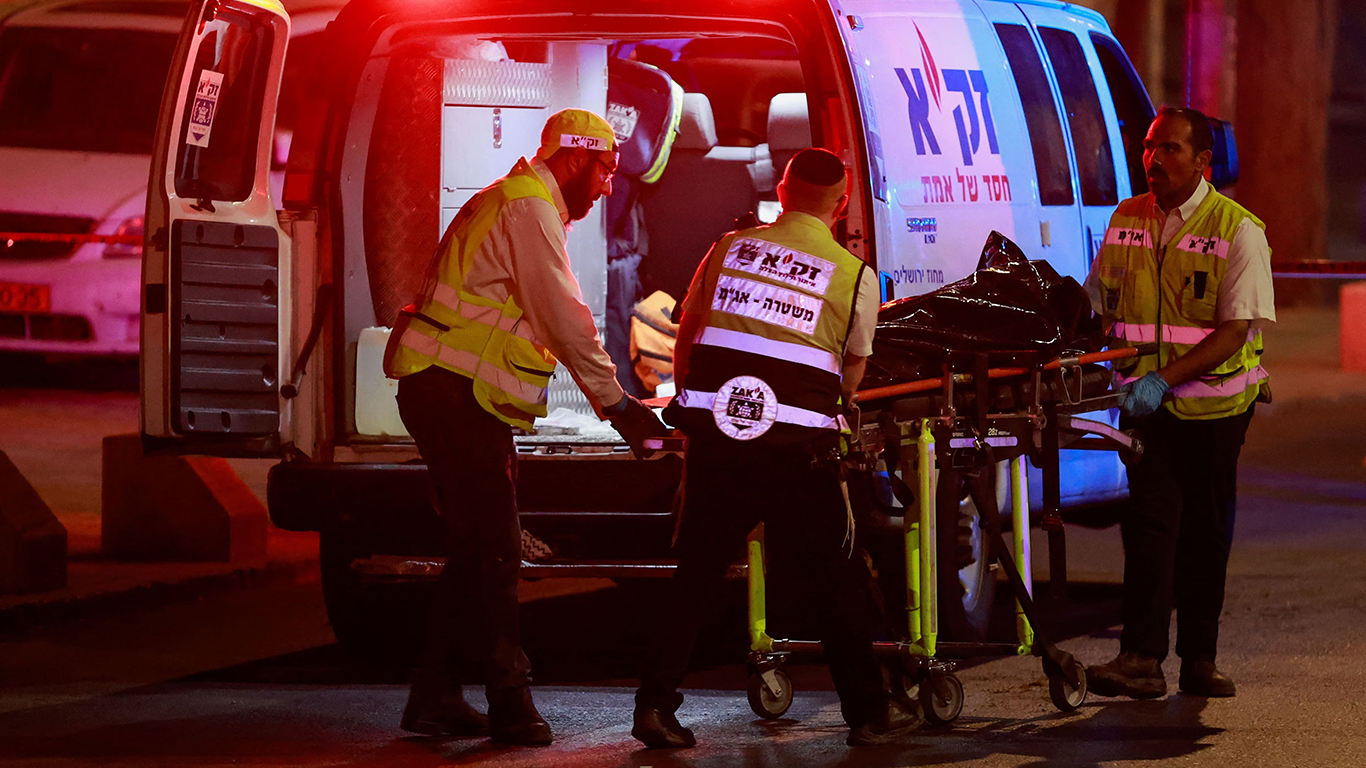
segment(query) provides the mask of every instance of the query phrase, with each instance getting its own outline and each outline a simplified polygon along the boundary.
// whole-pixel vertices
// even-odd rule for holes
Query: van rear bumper
[[[681,477],[681,461],[675,456],[656,461],[611,461],[539,460],[518,463],[518,497],[523,527],[551,545],[558,557],[622,559],[666,556],[674,527],[674,501]],[[293,461],[274,465],[268,474],[267,501],[272,521],[280,528],[293,531],[346,530],[348,537],[373,543],[375,552],[406,554],[440,552],[444,531],[434,508],[427,467],[420,463],[384,464]]]

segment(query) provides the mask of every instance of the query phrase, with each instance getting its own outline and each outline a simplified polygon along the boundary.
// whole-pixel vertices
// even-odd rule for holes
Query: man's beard
[[[577,221],[586,217],[594,204],[594,199],[590,174],[591,168],[573,177],[566,182],[561,190],[567,209],[570,221]]]

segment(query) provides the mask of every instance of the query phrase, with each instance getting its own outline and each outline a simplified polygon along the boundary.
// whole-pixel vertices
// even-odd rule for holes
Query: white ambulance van
[[[339,639],[360,645],[392,630],[399,601],[388,591],[435,572],[443,541],[419,457],[400,420],[379,357],[397,309],[412,301],[444,227],[468,198],[535,150],[545,117],[571,105],[608,114],[625,140],[642,131],[655,154],[618,174],[616,185],[633,190],[626,206],[601,202],[569,235],[570,257],[584,296],[606,332],[622,231],[642,288],[679,294],[711,242],[748,211],[775,215],[774,180],[802,146],[828,147],[852,170],[851,204],[839,238],[882,273],[886,298],[917,295],[962,278],[973,269],[988,233],[997,229],[1065,275],[1083,279],[1118,200],[1144,190],[1140,147],[1154,108],[1102,15],[1065,2],[979,0],[452,0],[353,0],[329,26],[324,55],[303,88],[282,197],[268,183],[274,113],[291,17],[273,0],[195,0],[179,40],[158,129],[148,205],[142,327],[142,431],[147,451],[279,458],[269,485],[271,515],[282,528],[321,531],[325,596]],[[667,558],[681,463],[672,456],[636,462],[611,430],[596,426],[571,378],[561,371],[551,384],[549,419],[518,439],[523,526],[554,553],[532,573],[623,574],[616,564]],[[1076,451],[1063,455],[1063,503],[1074,506],[1120,499],[1126,494],[1124,470],[1115,454]],[[962,613],[980,629],[995,579],[980,556],[961,570]]]

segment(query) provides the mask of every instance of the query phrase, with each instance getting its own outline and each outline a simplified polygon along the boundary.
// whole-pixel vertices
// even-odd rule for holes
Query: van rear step
[[[547,562],[541,563],[522,562],[520,576],[526,579],[555,578],[670,578],[676,568],[676,561],[670,560],[648,561]],[[440,557],[416,557],[393,555],[375,555],[354,560],[351,566],[362,582],[376,583],[435,581],[444,570],[445,559]],[[748,566],[741,561],[731,566],[726,575],[727,580],[746,579]]]

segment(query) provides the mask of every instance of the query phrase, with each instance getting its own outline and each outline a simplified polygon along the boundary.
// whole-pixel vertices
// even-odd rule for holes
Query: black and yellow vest
[[[703,287],[708,304],[691,347],[685,387],[675,398],[668,418],[692,437],[723,437],[763,445],[799,445],[838,434],[844,427],[840,392],[842,365],[862,272],[866,265],[835,242],[828,229],[817,219],[802,213],[785,213],[775,224],[727,234],[715,245],[707,262]]]
[[[1098,271],[1105,316],[1114,320],[1112,348],[1160,341],[1160,355],[1144,357],[1114,367],[1116,386],[1132,381],[1190,351],[1219,325],[1216,313],[1218,298],[1227,272],[1229,249],[1241,222],[1247,218],[1263,229],[1264,224],[1240,205],[1213,190],[1166,246],[1159,246],[1161,227],[1151,193],[1123,201],[1113,215],[1094,269]],[[1209,373],[1171,389],[1172,399],[1163,406],[1180,418],[1193,421],[1240,415],[1252,404],[1268,377],[1261,365],[1262,342],[1260,330],[1253,329],[1239,351]]]
[[[537,196],[554,205],[550,190],[524,158],[505,176],[480,192],[462,208],[446,231],[435,257],[436,264],[418,304],[407,307],[397,320],[385,352],[384,371],[391,378],[400,378],[436,365],[473,379],[475,396],[483,408],[506,423],[531,431],[534,418],[546,415],[547,388],[557,362],[554,357],[534,336],[513,296],[500,302],[465,291],[463,281],[477,250],[511,200]]]

